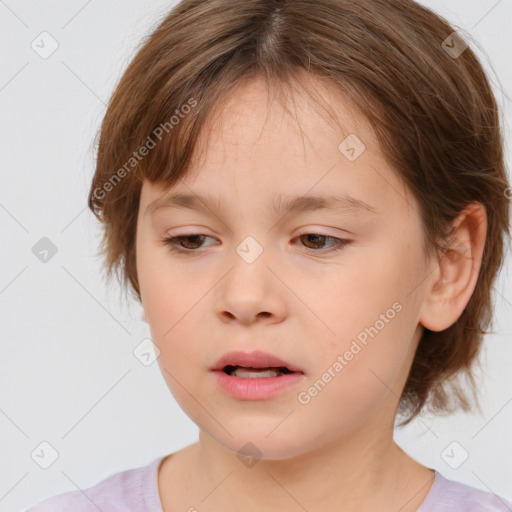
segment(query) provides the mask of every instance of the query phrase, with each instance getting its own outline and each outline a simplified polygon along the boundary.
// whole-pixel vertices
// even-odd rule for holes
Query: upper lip
[[[261,368],[276,367],[274,368],[284,367],[291,371],[304,373],[303,371],[295,365],[266,352],[257,350],[252,352],[232,351],[225,354],[212,366],[211,370],[222,370],[228,365],[256,368]]]

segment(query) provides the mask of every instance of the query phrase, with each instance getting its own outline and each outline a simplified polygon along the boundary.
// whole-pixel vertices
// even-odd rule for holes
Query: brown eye
[[[344,246],[349,244],[351,241],[343,239],[326,235],[315,233],[309,233],[307,234],[303,234],[298,237],[303,245],[304,245],[307,252],[316,253],[327,253],[334,251],[341,250]],[[326,248],[324,246],[327,241],[332,241],[336,243],[331,244],[331,248],[324,249]]]
[[[341,250],[344,246],[349,244],[352,241],[316,233],[309,233],[298,236],[306,251],[315,254],[323,254]],[[186,234],[176,236],[163,238],[162,243],[167,246],[171,252],[186,253],[199,253],[206,238],[212,238],[207,235],[197,234]],[[324,246],[328,241],[335,242],[326,249]]]
[[[183,235],[176,238],[181,247],[187,249],[195,249],[199,248],[201,244],[201,240],[203,240],[204,242],[205,235]],[[183,245],[182,241],[185,241],[185,245]],[[188,244],[188,241],[191,241],[191,244]]]
[[[191,234],[189,235],[182,235],[171,237],[164,238],[162,241],[163,244],[169,246],[169,250],[179,252],[194,252],[201,248],[205,238],[211,238],[206,235],[196,234]]]
[[[324,243],[327,238],[331,238],[333,237],[328,237],[324,235],[318,234],[306,234],[299,237],[303,243],[305,243],[306,247],[312,249],[321,249]],[[307,244],[312,244],[310,245]]]

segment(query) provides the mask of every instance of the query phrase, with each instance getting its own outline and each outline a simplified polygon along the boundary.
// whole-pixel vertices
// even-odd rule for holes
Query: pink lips
[[[222,371],[224,367],[228,365],[237,366],[242,366],[248,368],[272,368],[284,367],[293,372],[303,372],[300,368],[271,354],[261,351],[254,351],[249,353],[238,351],[233,351],[225,354],[213,365],[212,370],[218,370]]]
[[[304,372],[295,365],[270,354],[260,351],[256,351],[249,353],[234,351],[226,354],[219,359],[211,369],[215,374],[217,384],[221,390],[234,398],[242,400],[263,400],[271,397],[303,380]],[[286,368],[291,372],[274,377],[248,378],[232,376],[222,370],[227,366],[241,366],[247,368]]]

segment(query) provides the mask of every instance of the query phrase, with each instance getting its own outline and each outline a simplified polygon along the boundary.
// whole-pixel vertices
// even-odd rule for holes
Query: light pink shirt
[[[163,512],[158,489],[157,473],[159,465],[165,455],[152,461],[149,465],[116,473],[93,486],[82,491],[71,491],[48,498],[29,509],[25,512],[104,512]],[[434,482],[428,494],[417,512],[512,512],[512,503],[491,493],[485,492],[458,482],[447,479],[435,470]],[[191,503],[191,507],[197,504]]]

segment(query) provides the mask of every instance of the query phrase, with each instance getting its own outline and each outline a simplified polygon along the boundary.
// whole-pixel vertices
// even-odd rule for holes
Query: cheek
[[[330,340],[329,348],[315,364],[306,387],[300,390],[306,394],[301,396],[301,404],[308,400],[307,405],[301,405],[305,417],[314,424],[323,416],[325,425],[330,425],[334,428],[342,427],[348,431],[363,423],[378,410],[389,410],[384,406],[397,403],[400,395],[409,364],[408,355],[409,335],[404,327],[405,309],[397,312],[393,309],[388,314],[388,323],[378,324],[369,321],[364,324],[362,329],[347,317],[347,330],[336,335],[336,343]]]
[[[194,279],[184,279],[184,273],[176,263],[170,257],[165,248],[159,247],[152,247],[149,242],[142,240],[137,247],[137,271],[142,301],[146,314],[146,318],[157,338],[162,337],[192,306],[191,301],[197,292],[194,288]]]
[[[339,278],[326,281],[322,291],[318,296],[319,313],[334,332],[332,336],[335,344],[334,336],[344,339],[354,337],[370,325],[377,321],[382,313],[391,308],[396,301],[401,302],[403,298],[400,289],[400,284],[396,279],[401,279],[396,262],[393,263],[394,267],[378,258],[378,261],[361,258],[358,263],[344,269],[340,269]]]
[[[137,265],[142,301],[151,333],[151,338],[160,351],[159,364],[172,373],[181,371],[182,362],[197,360],[196,348],[193,343],[204,316],[204,311],[201,311],[201,301],[210,288],[204,284],[203,280],[191,279],[179,264],[169,258],[165,251],[159,250],[139,250],[137,256]],[[172,378],[168,383],[172,385]]]
[[[378,257],[362,255],[357,264],[350,266],[350,271],[342,269],[338,280],[327,283],[325,293],[321,299],[321,316],[332,332],[325,331],[323,337],[321,360],[322,367],[316,366],[317,372],[322,372],[334,363],[338,355],[343,356],[344,366],[339,375],[344,374],[345,378],[338,381],[343,388],[343,381],[350,382],[350,387],[357,396],[357,388],[361,391],[381,376],[385,382],[392,383],[403,367],[410,352],[414,332],[413,319],[415,310],[413,294],[408,296],[415,273],[407,259],[414,261],[410,254],[404,256],[399,247],[392,248],[389,244],[379,252]]]

